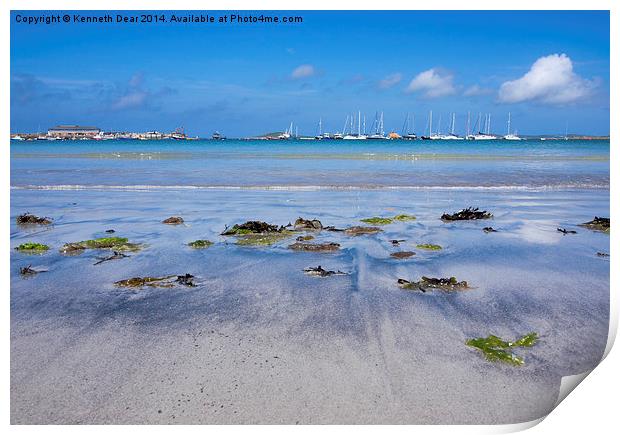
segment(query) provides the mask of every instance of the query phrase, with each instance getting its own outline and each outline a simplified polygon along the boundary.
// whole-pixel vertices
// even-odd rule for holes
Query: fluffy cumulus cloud
[[[590,96],[596,86],[596,82],[582,78],[574,72],[572,60],[565,54],[554,54],[537,59],[526,74],[515,80],[504,82],[499,88],[499,101],[506,103],[516,103],[528,101],[536,101],[548,104],[567,104],[581,100]]]
[[[456,90],[453,83],[453,77],[450,73],[439,70],[435,68],[420,73],[411,80],[405,91],[409,93],[418,92],[422,92],[425,97],[430,98],[436,98],[454,94]]]
[[[402,74],[400,73],[394,73],[387,76],[381,80],[379,81],[378,86],[380,89],[388,89],[394,86],[399,83],[402,79]]]
[[[292,72],[290,77],[293,79],[299,79],[308,78],[313,76],[316,75],[316,70],[314,66],[309,64],[304,64],[295,68]]]

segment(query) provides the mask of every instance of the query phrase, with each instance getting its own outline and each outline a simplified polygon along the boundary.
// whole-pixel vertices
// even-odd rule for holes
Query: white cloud
[[[479,86],[479,85],[476,84],[471,86],[464,90],[463,95],[463,96],[468,97],[487,95],[493,93],[493,90]]]
[[[453,76],[447,72],[443,72],[437,69],[433,68],[419,74],[411,80],[405,91],[409,93],[419,91],[423,91],[426,98],[435,98],[454,94],[456,91],[453,84]]]
[[[381,89],[388,89],[399,83],[402,79],[402,74],[400,73],[394,73],[387,76],[378,82],[378,87]]]
[[[303,64],[294,69],[291,74],[291,78],[294,79],[299,79],[311,77],[315,75],[316,75],[316,70],[313,65],[307,64]]]
[[[590,96],[596,86],[596,82],[582,78],[573,71],[573,64],[570,58],[565,54],[553,54],[537,59],[526,74],[515,80],[504,82],[499,88],[499,101],[506,103],[515,103],[527,101],[538,101],[549,104],[565,104],[575,102]]]

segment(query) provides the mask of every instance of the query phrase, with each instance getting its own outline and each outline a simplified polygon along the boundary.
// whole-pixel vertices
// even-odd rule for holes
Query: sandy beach
[[[12,253],[11,324],[11,420],[13,424],[264,423],[397,423],[515,423],[537,419],[550,411],[556,400],[561,376],[586,371],[597,365],[606,344],[609,304],[609,261],[595,254],[609,249],[609,235],[575,226],[608,209],[608,190],[530,192],[474,190],[237,191],[202,191],[108,191],[99,189],[44,191],[17,188],[12,195],[12,215],[28,209],[56,218],[53,228],[28,232],[12,226],[14,244],[35,238],[55,248],[41,257]],[[314,241],[335,241],[342,246],[334,253],[291,252],[286,240],[269,247],[243,247],[218,234],[227,226],[253,218],[284,225],[300,216],[320,219],[324,225],[347,226],[365,217],[409,212],[418,219],[383,226],[380,234],[356,237],[322,231]],[[93,265],[103,254],[95,249],[73,257],[57,252],[62,243],[102,236],[110,229],[130,240],[147,244],[147,248],[120,260]],[[487,361],[479,351],[465,345],[466,339],[494,334],[511,340],[535,330],[541,338],[533,348],[516,351],[526,362],[518,367]],[[188,273],[197,276],[195,288],[118,289],[112,282],[136,276]],[[457,293],[404,291],[396,285],[397,278],[418,279],[422,276],[455,276],[468,282],[472,289]],[[441,213],[474,204],[494,212],[491,222],[441,222]],[[305,275],[302,269],[319,265],[350,274],[323,278]],[[18,277],[19,268],[29,264],[49,270],[29,279]],[[215,242],[208,249],[194,250],[185,244],[200,237]],[[161,219],[182,214],[186,224],[175,226],[163,225]],[[417,255],[403,261],[389,257],[397,250],[414,250]],[[436,253],[415,248],[416,243],[438,243],[444,248]],[[562,235],[556,227],[577,228],[577,234]],[[488,234],[481,229],[490,223],[499,232]],[[405,239],[397,248],[389,239]]]

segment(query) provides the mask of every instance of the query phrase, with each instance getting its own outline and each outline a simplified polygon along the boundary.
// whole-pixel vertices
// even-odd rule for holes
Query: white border
[[[428,1],[383,0],[379,2],[368,0],[304,0],[298,1],[270,0],[222,1],[211,4],[194,0],[177,0],[173,2],[160,0],[136,0],[131,2],[116,0],[101,1],[90,0],[87,4],[82,0],[35,0],[23,3],[2,1],[2,26],[0,26],[3,42],[0,48],[4,60],[0,80],[3,85],[0,136],[3,140],[0,176],[4,187],[0,193],[5,212],[5,231],[1,233],[2,280],[4,295],[3,326],[0,330],[4,350],[10,349],[9,333],[10,317],[9,290],[10,286],[8,217],[10,190],[9,126],[10,102],[9,90],[10,76],[10,10],[128,10],[155,9],[174,10],[370,10],[378,8],[396,10],[414,9],[425,10],[469,10],[611,10],[610,93],[610,120],[618,120],[618,87],[615,80],[619,71],[618,54],[620,2],[608,0],[590,0],[583,2],[572,0],[557,1],[525,0],[518,1],[476,0],[442,0],[440,4]],[[618,427],[616,395],[620,386],[618,370],[620,359],[617,349],[598,366],[577,393],[571,395],[541,424],[532,429],[530,433],[582,433],[585,429],[595,433],[609,433]],[[514,425],[490,426],[357,426],[352,429],[362,433],[380,432],[409,433],[413,430],[419,433],[442,434],[447,432],[469,434],[514,432],[536,425],[539,421]],[[152,435],[179,429],[165,426],[81,426],[77,427],[65,426],[10,426],[11,432],[28,433],[35,430],[53,433],[85,431],[96,433],[129,432]],[[610,351],[616,334],[618,321],[618,273],[620,269],[615,248],[618,239],[616,230],[611,233],[611,307],[610,330],[606,354]],[[182,431],[198,433],[208,429],[223,433],[254,432],[274,434],[292,430],[290,426],[184,426]],[[5,351],[2,363],[2,414],[4,425],[9,426],[10,416],[10,387],[9,354]],[[611,216],[617,223],[619,202],[617,196],[615,169],[619,167],[618,154],[612,142],[611,151],[611,186],[610,197]],[[332,432],[351,429],[345,426],[324,426],[321,431]],[[305,433],[316,432],[316,426],[294,427],[297,432]],[[620,133],[620,125],[612,123],[609,134],[615,139]]]

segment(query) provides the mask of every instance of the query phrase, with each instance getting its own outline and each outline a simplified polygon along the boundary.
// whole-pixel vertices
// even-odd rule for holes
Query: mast
[[[453,111],[452,116],[452,120],[451,131],[451,135],[454,135],[455,133],[455,114]]]
[[[507,130],[507,135],[510,135],[511,127],[511,114],[509,111],[508,115]]]
[[[429,137],[433,136],[432,135],[432,110],[430,110],[429,119]]]
[[[358,138],[361,134],[361,111],[358,110]]]
[[[470,112],[468,111],[466,127],[466,138],[470,136]]]
[[[346,130],[346,127],[349,121],[349,116],[347,115],[342,131],[343,136],[344,135]]]
[[[488,123],[487,134],[490,134],[491,122],[491,113],[489,113],[488,118]]]

